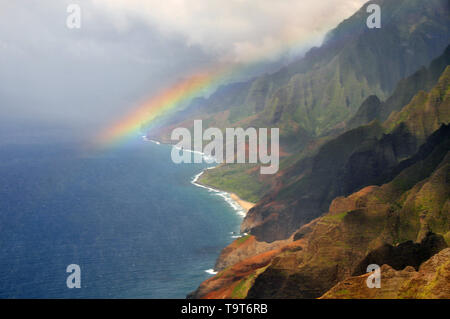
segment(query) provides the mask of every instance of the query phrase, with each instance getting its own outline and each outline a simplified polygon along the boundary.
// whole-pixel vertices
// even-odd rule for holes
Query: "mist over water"
[[[221,197],[193,185],[190,181],[206,166],[201,164],[173,164],[170,159],[170,146],[144,142],[137,136],[135,141],[124,146],[104,152],[82,153],[77,145],[69,143],[45,143],[45,139],[35,143],[0,143],[0,279],[0,298],[105,298],[183,298],[210,275],[204,271],[212,268],[220,250],[233,240],[230,232],[238,232],[241,218]],[[81,268],[81,289],[67,289],[66,284],[66,266],[77,263]]]

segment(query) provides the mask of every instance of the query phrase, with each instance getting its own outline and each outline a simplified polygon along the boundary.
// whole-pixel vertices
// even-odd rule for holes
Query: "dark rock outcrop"
[[[421,264],[435,254],[447,247],[447,245],[443,237],[429,232],[423,240],[419,243],[415,243],[411,241],[404,242],[396,246],[385,244],[369,253],[360,263],[354,271],[353,276],[363,275],[367,272],[367,266],[371,264],[383,265],[386,264],[397,270],[401,270],[408,266],[411,266],[418,270]]]
[[[381,288],[373,289],[368,288],[366,282],[370,274],[366,274],[354,277],[350,277],[340,282],[322,296],[321,299],[448,299],[450,295],[450,248],[446,248],[435,255],[421,265],[418,271],[409,266],[400,271],[394,269],[388,265],[381,265],[381,272],[382,276],[381,283]]]

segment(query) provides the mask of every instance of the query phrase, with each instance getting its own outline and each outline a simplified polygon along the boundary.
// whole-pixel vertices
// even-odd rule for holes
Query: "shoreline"
[[[252,208],[257,204],[247,201],[246,201],[240,198],[237,194],[233,193],[230,193],[230,197],[238,203],[246,212],[246,213]]]
[[[250,209],[256,205],[256,204],[242,199],[236,194],[217,189],[205,184],[200,183],[199,180],[206,170],[213,169],[218,166],[211,166],[203,169],[199,173],[192,177],[191,182],[194,186],[203,188],[217,195],[222,197],[229,206],[243,219],[247,214]],[[165,145],[171,145],[172,147],[176,147],[175,145],[163,143],[155,140],[149,139],[147,137],[143,136],[144,141],[150,142],[154,143],[158,145],[164,144]],[[231,238],[235,239],[240,238],[248,234],[245,233],[239,233],[231,232]],[[210,269],[203,270],[211,276],[215,276],[218,272],[214,268],[210,268]],[[198,152],[191,150],[183,150],[194,153],[198,153]],[[204,159],[208,159],[205,154],[201,153]]]
[[[223,190],[217,189],[205,184],[203,184],[198,181],[203,174],[206,170],[215,168],[216,166],[208,167],[204,169],[199,173],[192,178],[191,183],[196,186],[204,188],[211,192],[215,192],[219,196],[223,197],[226,202],[237,212],[240,216],[245,217],[247,213],[250,209],[256,205],[256,203],[249,202],[242,199],[236,194],[232,192],[228,192]],[[146,141],[154,143],[158,145],[164,144],[169,145],[176,147],[175,145],[163,143],[155,140],[149,139],[145,136],[142,137]],[[189,150],[183,150],[194,153],[198,153],[197,151]],[[205,154],[201,153],[205,159],[210,160]]]
[[[194,176],[191,182],[195,186],[207,189],[210,192],[215,192],[219,196],[223,197],[226,202],[242,217],[245,217],[247,213],[252,207],[256,205],[256,204],[244,200],[234,193],[227,192],[222,190],[211,187],[205,184],[203,184],[198,181],[203,174],[206,170],[216,168],[214,167],[208,167],[200,172],[200,173]]]

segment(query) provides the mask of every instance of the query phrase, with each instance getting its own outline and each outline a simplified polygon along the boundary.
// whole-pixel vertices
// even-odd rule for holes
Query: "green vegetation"
[[[345,218],[343,217],[347,216],[348,212],[343,212],[338,214],[328,215],[324,216],[324,220],[329,221],[336,222],[340,222]]]
[[[230,126],[279,127],[281,131],[281,144],[290,151],[300,150],[312,139],[324,135],[351,118],[357,111],[360,106],[369,96],[374,95],[383,100],[391,94],[399,81],[414,72],[440,54],[448,44],[448,36],[433,37],[433,45],[429,45],[429,34],[449,34],[448,17],[444,9],[447,0],[430,0],[425,3],[419,0],[383,1],[383,19],[389,19],[389,26],[376,31],[367,29],[365,7],[344,21],[331,31],[323,45],[308,52],[305,57],[296,61],[274,73],[262,75],[244,83],[234,83],[221,87],[207,99],[197,99],[182,116],[183,121],[200,115],[209,126],[219,127]],[[416,87],[406,85],[401,96],[406,98],[417,91]],[[427,75],[422,89],[427,89],[432,76]],[[405,101],[399,98],[395,104],[398,110],[404,105],[398,101]]]
[[[256,275],[257,274],[253,273],[252,274],[245,278],[240,281],[234,288],[231,296],[232,298],[243,299],[246,297],[248,290],[253,282]]]
[[[269,189],[269,184],[265,184],[259,172],[259,167],[255,164],[235,164],[233,165],[223,165],[214,169],[205,171],[205,172],[201,177],[199,182],[215,188],[234,193],[244,200],[251,202],[257,202],[265,193]]]
[[[250,238],[251,235],[246,235],[242,237],[241,237],[236,240],[236,243],[239,245],[241,245]]]
[[[288,238],[294,233],[301,234],[300,249],[282,250],[268,266],[234,282],[232,297],[271,298],[316,298],[353,272],[360,261],[371,252],[385,244],[393,245],[411,241],[420,242],[431,231],[450,243],[449,187],[450,155],[450,52],[448,40],[450,26],[446,0],[389,0],[383,2],[383,18],[390,23],[384,28],[373,32],[364,27],[365,7],[333,30],[321,48],[315,48],[302,59],[275,73],[260,77],[238,88],[234,99],[222,108],[229,123],[260,127],[280,127],[282,148],[290,154],[282,159],[280,175],[263,178],[254,165],[225,165],[205,173],[200,182],[238,194],[241,198],[255,202],[268,192],[263,205],[257,205],[246,218],[243,226],[259,241],[271,242]],[[338,290],[337,294],[342,298],[351,293],[351,288]],[[435,288],[435,280],[426,287],[425,296]],[[249,238],[243,237],[235,242],[240,246]]]
[[[450,231],[448,231],[444,236],[444,238],[448,246],[450,247]]]

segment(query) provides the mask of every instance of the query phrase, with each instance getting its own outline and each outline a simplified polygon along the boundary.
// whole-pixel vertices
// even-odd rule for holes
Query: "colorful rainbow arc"
[[[114,125],[109,127],[98,136],[95,141],[100,148],[107,148],[119,144],[130,136],[135,136],[140,131],[142,124],[149,124],[160,116],[175,110],[185,102],[195,97],[199,96],[203,92],[215,88],[227,78],[229,78],[236,73],[243,73],[247,67],[260,63],[260,61],[255,61],[244,66],[220,66],[210,70],[203,70],[198,72],[184,80],[179,82],[163,91],[142,104],[135,110],[124,117]],[[278,48],[264,55],[266,59],[271,56],[278,56],[313,38],[315,36],[307,36],[301,39],[295,39],[287,43],[282,48]]]
[[[145,102],[114,125],[108,128],[99,135],[96,140],[96,144],[104,148],[117,144],[124,140],[131,135],[135,136],[140,130],[143,123],[149,124],[158,117],[170,111],[175,109],[184,102],[189,100],[197,96],[202,92],[219,83],[231,70],[228,68],[221,67],[211,71],[205,71],[199,72],[163,91],[159,94]]]

